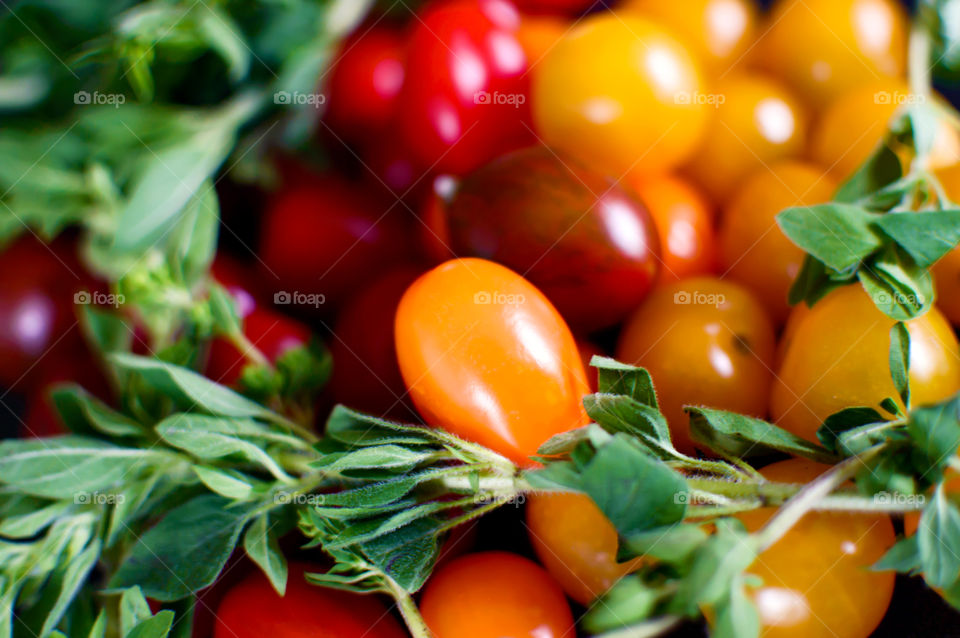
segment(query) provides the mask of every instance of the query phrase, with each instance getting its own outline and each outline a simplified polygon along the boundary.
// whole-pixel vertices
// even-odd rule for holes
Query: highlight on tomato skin
[[[411,285],[401,298],[395,320],[395,337],[400,370],[416,408],[427,423],[486,446],[522,466],[528,466],[540,445],[554,435],[586,424],[589,420],[580,401],[590,390],[574,337],[554,307],[536,287],[508,268],[483,259],[465,258],[446,262],[424,274]]]

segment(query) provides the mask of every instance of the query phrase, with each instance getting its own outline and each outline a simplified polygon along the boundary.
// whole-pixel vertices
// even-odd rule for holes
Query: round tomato
[[[634,188],[652,216],[658,231],[662,262],[658,281],[674,281],[694,276],[712,274],[715,270],[715,234],[713,222],[714,212],[708,200],[693,184],[676,176],[666,175],[641,180]]]
[[[475,171],[462,181],[446,211],[452,249],[459,255],[480,257],[497,261],[522,274],[551,300],[566,320],[576,329],[589,331],[615,324],[634,308],[650,290],[659,268],[659,240],[651,217],[639,201],[608,178],[561,157],[545,147],[538,146],[511,153]]]
[[[752,42],[756,28],[757,10],[752,0],[686,0],[682,2],[665,2],[661,0],[629,0],[617,6],[618,10],[635,11],[647,16],[674,30],[704,65],[705,70],[712,76],[724,75],[736,67]]]
[[[812,307],[793,332],[790,344],[786,349],[771,393],[771,412],[777,423],[789,431],[816,442],[816,431],[826,417],[844,408],[855,406],[877,407],[886,398],[899,399],[889,372],[889,332],[895,321],[882,313],[859,283],[832,290]],[[945,399],[960,390],[960,346],[948,323],[937,309],[933,308],[923,315],[906,322],[910,337],[909,377],[913,405],[921,405]]]
[[[807,116],[804,109],[787,88],[775,80],[756,74],[742,74],[719,81],[706,98],[716,100],[710,126],[699,149],[686,169],[704,189],[718,202],[725,201],[746,176],[779,159],[795,157],[802,153],[806,144]]]
[[[836,182],[817,166],[805,162],[783,161],[761,169],[744,181],[725,206],[719,229],[719,248],[721,269],[725,277],[741,283],[757,295],[777,323],[783,322],[789,313],[788,298],[789,290],[802,265],[805,253],[782,233],[775,218],[783,209],[794,206],[807,206],[830,201],[836,187]]]
[[[955,326],[960,326],[960,248],[954,248],[931,267],[935,283],[938,307]],[[960,163],[953,163],[934,172],[952,202],[960,202]]]
[[[465,173],[504,152],[530,142],[528,60],[517,35],[521,16],[508,0],[455,0],[428,4],[414,23],[408,42],[408,68],[417,70],[405,80],[399,103],[399,133],[422,167],[455,174]]]
[[[435,177],[430,187],[425,194],[419,210],[418,242],[422,253],[430,263],[438,264],[456,256],[451,246],[447,208],[456,191],[458,183],[457,179],[447,174]]]
[[[504,552],[484,552],[464,556],[451,561],[437,570],[426,584],[420,605],[420,611],[434,638],[558,638],[574,636],[574,621],[568,604],[561,589],[542,568],[526,558]]]
[[[749,292],[735,283],[709,278],[693,278],[665,285],[655,290],[625,325],[617,349],[618,360],[644,367],[651,373],[661,410],[667,419],[676,445],[683,451],[692,451],[688,420],[683,411],[684,405],[702,405],[761,417],[765,415],[774,353],[774,335],[771,323],[759,301]]]
[[[477,258],[448,261],[418,278],[402,297],[396,314],[395,335],[400,370],[414,403],[427,423],[488,447],[527,467],[532,463],[529,458],[551,436],[586,424],[589,420],[580,401],[590,390],[573,335],[555,309],[533,285],[503,266]]]
[[[613,525],[587,495],[576,493],[544,493],[529,495],[526,507],[526,518],[530,541],[539,560],[568,595],[579,603],[587,605],[612,587],[617,580],[641,566],[641,558],[621,564],[617,561],[618,535]]]
[[[882,514],[857,514],[809,512],[777,542],[762,552],[746,572],[761,577],[763,584],[750,592],[759,610],[763,636],[770,638],[867,638],[884,617],[893,592],[895,575],[892,571],[876,572],[869,569],[896,541],[890,516]],[[806,460],[790,459],[763,468],[761,472],[768,480],[799,483],[808,482],[829,468]],[[737,515],[750,531],[757,531],[776,512],[776,508],[762,508]]]
[[[311,585],[304,580],[304,571],[311,571],[310,565],[291,565],[284,596],[279,596],[264,575],[258,571],[245,579],[227,592],[218,606],[213,638],[357,638],[405,638],[406,633],[389,613],[388,609],[373,595],[364,595]]]
[[[598,370],[589,364],[594,356],[608,356],[597,345],[591,342],[583,340],[577,340],[577,347],[586,373],[591,392],[596,392],[598,388]]]
[[[587,17],[557,43],[533,70],[533,116],[539,134],[548,145],[580,159],[586,165],[620,179],[630,171],[646,174],[675,166],[693,153],[706,125],[708,106],[698,99],[704,88],[698,63],[669,31],[654,22],[634,15],[601,13]]]
[[[754,52],[755,61],[779,75],[807,100],[821,107],[852,87],[880,76],[900,77],[904,72],[906,57],[907,17],[902,5],[894,0],[776,0],[768,18],[767,28],[763,29]]]

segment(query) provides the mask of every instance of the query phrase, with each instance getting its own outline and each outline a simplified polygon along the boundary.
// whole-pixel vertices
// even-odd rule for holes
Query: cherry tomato
[[[532,284],[503,266],[480,259],[451,260],[422,275],[403,295],[396,314],[395,335],[400,370],[416,407],[427,423],[488,447],[527,467],[531,464],[529,457],[551,436],[586,424],[589,420],[580,402],[589,389],[573,336],[556,310]]]
[[[530,495],[526,506],[526,518],[530,541],[539,560],[568,595],[579,603],[586,605],[605,592],[620,578],[641,566],[641,558],[621,564],[617,561],[618,535],[613,525],[587,495],[576,493],[545,493]]]
[[[329,97],[325,118],[339,135],[352,139],[362,138],[383,131],[390,122],[396,110],[397,99],[404,82],[403,40],[400,33],[389,27],[376,25],[371,27],[361,27],[351,36],[345,39],[330,71],[327,89]]]
[[[936,302],[938,307],[951,322],[954,326],[960,326],[960,248],[955,248],[937,262],[932,268],[936,289]],[[960,163],[954,163],[934,172],[952,202],[960,202]]]
[[[723,75],[735,68],[752,42],[756,28],[757,10],[752,0],[687,0],[683,2],[665,2],[661,0],[628,0],[617,7],[628,12],[639,12],[673,30],[703,64],[706,72],[713,76]]]
[[[407,242],[404,228],[390,210],[365,193],[338,179],[327,176],[292,186],[279,192],[266,211],[263,219],[259,254],[263,262],[263,277],[265,284],[274,290],[274,298],[280,302],[294,303],[293,309],[301,313],[321,310],[328,305],[335,305],[355,287],[356,281],[366,279],[402,257]],[[297,294],[315,295],[302,304]]]
[[[111,389],[97,361],[87,352],[78,353],[57,357],[53,364],[42,368],[26,397],[26,413],[21,426],[21,437],[45,437],[66,434],[68,431],[55,408],[51,399],[51,393],[55,386],[67,383],[80,385],[89,393],[102,400],[108,400],[111,395]]]
[[[672,34],[654,22],[634,15],[602,13],[587,17],[565,36],[533,70],[533,114],[537,130],[547,144],[582,160],[585,165],[619,178],[632,171],[642,174],[661,171],[677,165],[693,153],[706,125],[709,107],[696,98],[704,91],[699,64]]]
[[[455,174],[465,173],[505,151],[524,145],[533,139],[529,129],[528,61],[517,36],[521,18],[515,7],[506,0],[455,0],[430,3],[415,22],[408,43],[408,68],[417,70],[406,79],[400,98],[399,133],[421,166]]]
[[[762,552],[746,572],[761,577],[764,585],[750,591],[760,613],[763,637],[772,638],[867,638],[884,617],[893,592],[895,576],[893,571],[876,572],[869,569],[896,541],[890,516],[882,514],[852,514],[821,512],[809,512],[777,542]],[[809,481],[829,468],[806,460],[790,459],[763,468],[761,472],[769,480],[800,483]],[[776,512],[776,508],[762,508],[737,515],[751,531],[756,531]]]
[[[391,416],[405,421],[417,420],[416,414],[406,397],[406,390],[399,370],[393,332],[394,317],[401,297],[412,282],[423,272],[422,268],[406,266],[384,274],[360,290],[345,303],[336,321],[330,343],[334,364],[330,387],[335,401],[356,409],[379,416]]]
[[[438,264],[456,256],[452,248],[448,220],[447,208],[457,189],[458,181],[453,177],[446,174],[435,177],[423,199],[419,212],[418,242],[422,253],[431,263]]]
[[[574,328],[588,331],[614,324],[637,306],[650,289],[659,269],[659,244],[652,218],[639,201],[608,178],[559,156],[539,145],[497,159],[464,178],[447,210],[451,246],[458,255],[480,257],[497,261],[522,274],[541,290]]]
[[[816,431],[826,417],[846,407],[857,406],[877,407],[887,397],[900,401],[888,371],[889,333],[895,321],[882,313],[859,284],[852,284],[832,291],[814,305],[794,331],[773,386],[771,397],[771,414],[784,429],[816,442]],[[960,346],[948,323],[940,312],[934,308],[923,315],[905,323],[911,336],[909,370],[912,403],[921,405],[945,399],[960,391]]]
[[[697,152],[686,169],[704,189],[717,201],[726,201],[743,178],[777,160],[799,156],[803,152],[806,141],[807,115],[804,109],[787,88],[775,80],[756,74],[746,74],[729,77],[719,82],[704,99],[716,101],[710,126]]]
[[[692,183],[675,176],[665,175],[642,180],[634,188],[652,216],[658,231],[662,263],[658,281],[674,281],[693,276],[710,274],[715,271],[716,257],[713,217],[714,213],[708,200]]]
[[[290,565],[290,571],[284,597],[279,596],[262,573],[258,571],[235,586],[224,596],[218,608],[213,638],[363,638],[404,638],[406,634],[384,605],[375,596],[356,594],[312,585],[306,582],[303,573],[312,570],[308,565]]]
[[[784,235],[774,219],[783,209],[794,206],[806,206],[830,201],[837,185],[821,168],[809,163],[794,161],[782,161],[760,169],[744,181],[726,205],[719,228],[719,248],[721,268],[725,277],[736,281],[749,288],[764,304],[775,322],[782,323],[789,313],[788,292],[802,265],[805,253]]]
[[[802,96],[817,106],[822,106],[850,88],[880,76],[899,77],[905,72],[907,17],[901,4],[892,0],[776,0],[755,49],[755,61],[784,79]]]
[[[583,340],[577,340],[577,346],[587,377],[591,392],[596,392],[598,388],[598,370],[589,364],[594,356],[608,356],[597,345],[591,342]]]
[[[517,36],[532,66],[536,65],[560,40],[572,26],[568,20],[550,15],[535,15],[533,16],[523,16]]]
[[[505,552],[482,552],[461,557],[448,563],[435,572],[425,587],[420,605],[420,611],[434,638],[558,638],[575,635],[574,621],[568,604],[560,588],[542,568],[526,558]]]
[[[624,326],[617,348],[617,359],[644,367],[651,373],[661,409],[670,426],[675,444],[682,450],[692,451],[688,420],[682,409],[684,405],[702,405],[761,417],[765,415],[774,351],[774,335],[771,323],[759,301],[747,290],[734,283],[710,278],[694,278],[665,285],[655,290]]]

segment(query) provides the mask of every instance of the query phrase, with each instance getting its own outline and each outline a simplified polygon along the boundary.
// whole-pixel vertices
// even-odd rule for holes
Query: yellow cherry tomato
[[[708,106],[697,97],[704,94],[700,66],[686,49],[667,29],[648,19],[604,12],[586,18],[556,45],[533,70],[532,91],[532,109],[537,132],[547,144],[580,159],[585,164],[619,179],[629,171],[644,173],[656,172],[677,165],[695,150],[706,122]]]
[[[782,323],[790,312],[787,300],[789,290],[802,265],[804,252],[783,234],[774,218],[783,209],[794,206],[807,206],[830,201],[837,185],[821,168],[808,163],[790,160],[776,163],[761,169],[745,180],[727,204],[722,216],[718,235],[721,270],[725,277],[737,281],[750,289],[764,303],[775,322]]]
[[[894,0],[778,0],[774,5],[752,56],[756,63],[776,73],[813,105],[820,107],[854,86],[885,76],[901,77],[905,69],[907,20],[906,14],[900,3]]]
[[[880,402],[889,397],[900,403],[889,370],[889,332],[895,322],[880,311],[860,284],[851,284],[832,291],[814,305],[795,328],[775,380],[771,396],[771,414],[779,425],[799,436],[816,441],[816,431],[826,417],[844,408],[854,406],[878,407]],[[913,405],[922,405],[946,399],[960,390],[960,347],[950,325],[935,307],[923,315],[906,322],[910,337],[909,377]]]
[[[617,359],[644,367],[651,373],[662,412],[669,423],[675,444],[684,452],[693,450],[688,419],[683,410],[684,405],[701,405],[764,417],[771,378],[774,349],[773,327],[762,305],[750,292],[736,283],[703,276],[667,284],[655,290],[625,324],[617,347]]]
[[[753,40],[756,28],[757,12],[755,4],[750,0],[685,0],[681,2],[666,2],[662,0],[628,0],[616,7],[618,11],[636,12],[645,15],[671,29],[678,35],[703,64],[706,72],[712,76],[722,75],[734,68],[744,55]]]
[[[717,83],[705,99],[714,107],[710,124],[699,149],[686,169],[704,189],[717,201],[725,201],[743,178],[773,161],[798,156],[803,153],[807,132],[807,115],[805,109],[787,88],[774,79],[759,74],[744,74],[725,79]]]

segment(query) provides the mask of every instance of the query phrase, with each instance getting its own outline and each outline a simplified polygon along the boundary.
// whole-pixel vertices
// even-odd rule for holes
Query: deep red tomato
[[[575,636],[574,622],[568,603],[558,584],[540,567],[526,558],[505,552],[484,552],[464,556],[450,562],[434,573],[425,588],[420,606],[422,616],[435,638],[560,638]]]
[[[423,167],[461,175],[502,153],[531,141],[528,90],[528,61],[517,35],[521,16],[508,0],[453,0],[430,3],[414,22],[408,45],[408,68],[417,70],[407,76],[400,98],[400,135]]]
[[[89,353],[84,352],[63,356],[58,356],[52,364],[43,368],[26,397],[26,411],[24,420],[21,424],[21,435],[25,437],[43,437],[60,435],[68,432],[51,401],[51,392],[56,385],[67,383],[78,384],[93,395],[106,401],[111,395],[110,387],[98,364]]]
[[[243,319],[243,332],[247,339],[272,363],[289,350],[306,345],[310,340],[311,332],[305,325],[267,308],[256,308]],[[245,366],[252,362],[230,342],[223,338],[216,338],[211,343],[207,363],[204,371],[206,376],[224,385],[232,385],[239,379]]]
[[[610,356],[604,352],[593,342],[582,340],[577,340],[577,345],[580,356],[586,372],[588,381],[591,391],[596,392],[598,388],[598,370],[589,364],[594,356]]]
[[[396,314],[395,332],[399,366],[414,403],[426,422],[488,447],[527,467],[531,464],[529,457],[551,436],[586,424],[589,420],[580,401],[589,389],[575,341],[564,321],[542,293],[517,274],[500,265],[479,258],[448,261],[423,275],[403,295]]]
[[[395,30],[379,23],[373,27],[362,26],[343,42],[330,72],[327,90],[329,96],[325,118],[339,135],[352,139],[366,138],[372,135],[379,137],[394,115],[397,99],[404,81],[403,37]]]
[[[345,303],[336,321],[330,343],[334,364],[334,371],[329,386],[335,401],[356,409],[379,416],[390,416],[406,421],[419,420],[407,396],[397,360],[393,327],[397,307],[403,294],[412,282],[422,273],[424,269],[413,266],[404,266],[383,275],[359,291]]]
[[[278,192],[264,215],[261,232],[260,257],[264,263],[263,272],[264,286],[270,289],[278,303],[291,303],[297,312],[322,312],[326,307],[335,305],[354,289],[357,281],[366,280],[400,257],[407,247],[406,232],[398,217],[399,211],[378,203],[376,199],[339,178],[324,175],[311,182],[303,182]],[[297,295],[319,295],[307,300]]]
[[[458,255],[480,257],[501,263],[523,275],[549,298],[572,327],[587,331],[615,324],[637,306],[650,289],[658,273],[660,246],[653,220],[644,206],[631,194],[610,179],[544,147],[538,146],[517,151],[493,161],[462,180],[447,210],[451,246]]]
[[[262,573],[258,571],[233,588],[225,595],[218,608],[213,638],[405,638],[406,634],[384,605],[374,595],[362,595],[311,585],[304,580],[303,573],[311,570],[311,566],[291,564],[284,597],[278,595]],[[321,571],[314,567],[311,571]]]

